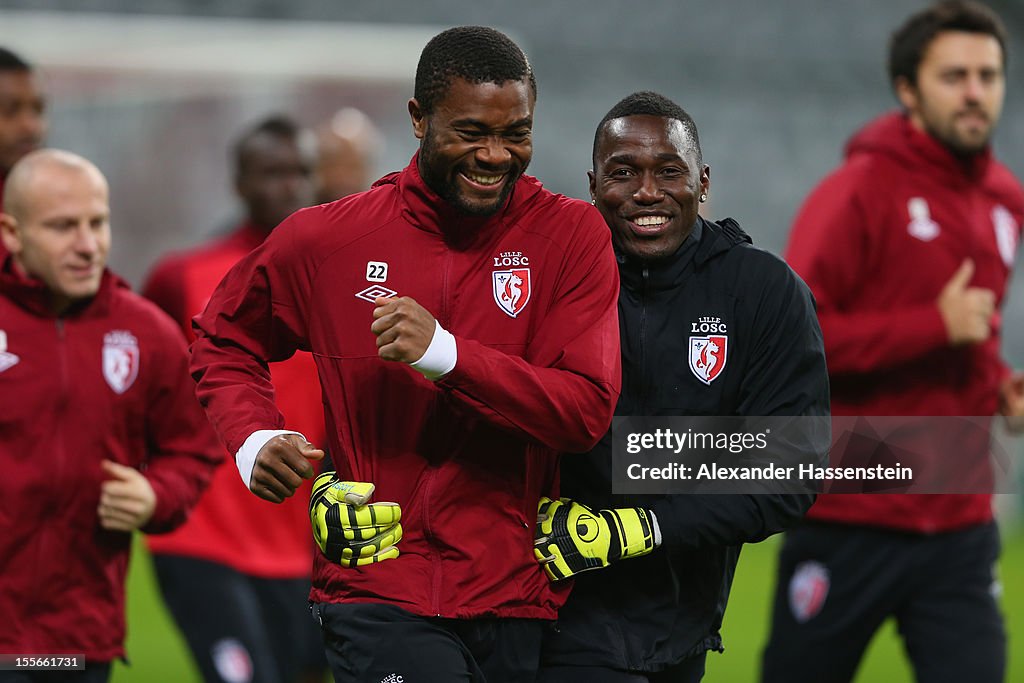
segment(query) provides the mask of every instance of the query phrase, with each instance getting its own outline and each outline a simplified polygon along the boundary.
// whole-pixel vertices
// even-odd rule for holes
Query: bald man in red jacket
[[[10,173],[0,233],[8,253],[0,265],[0,465],[4,474],[0,481],[0,560],[3,566],[0,596],[0,655],[60,654],[84,656],[84,670],[0,672],[0,682],[63,681],[98,683],[108,679],[112,660],[125,656],[124,582],[133,532],[166,533],[183,523],[222,457],[206,418],[193,398],[184,338],[171,320],[150,302],[130,292],[127,284],[105,268],[111,240],[107,183],[97,168],[79,156],[55,150],[39,150],[24,157]]]

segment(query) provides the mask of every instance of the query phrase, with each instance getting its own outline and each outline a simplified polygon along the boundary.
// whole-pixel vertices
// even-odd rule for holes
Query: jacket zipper
[[[64,320],[58,317],[55,322],[58,344],[58,352],[60,363],[60,372],[61,386],[60,401],[58,405],[62,414],[68,402],[68,389],[69,389],[66,347],[66,336]],[[61,444],[63,448],[63,442]]]
[[[432,496],[432,487],[436,474],[436,467],[430,464],[425,475],[423,512],[424,534],[427,539],[432,567],[430,611],[438,617],[442,616],[440,609],[441,577],[442,572],[440,555],[435,543],[435,538],[430,523],[430,512]]]
[[[650,277],[650,269],[645,265],[642,270],[641,286],[639,290],[640,308],[640,317],[638,338],[639,342],[639,376],[638,389],[639,409],[635,414],[643,416],[648,415],[647,400],[647,381],[648,373],[646,369],[646,333],[648,294],[648,289]],[[617,634],[617,642],[626,643],[623,626],[617,622],[611,625]],[[634,665],[627,646],[623,654],[623,659],[627,666],[631,667]]]
[[[60,373],[60,391],[57,420],[58,425],[62,424],[70,399],[70,387],[65,324],[63,318],[56,318],[56,324]],[[62,429],[58,429],[62,437],[58,440],[59,448],[57,463],[58,475],[57,480],[60,481],[59,474],[63,469],[67,451],[65,441],[66,432]]]
[[[62,318],[57,318],[55,322],[60,383],[54,427],[58,435],[54,466],[54,481],[61,481],[66,456],[65,439],[66,433],[63,424],[67,405],[69,398],[69,387],[64,322]],[[52,553],[48,548],[52,541],[52,537],[43,531],[47,525],[42,525],[37,550],[37,567],[48,567],[52,563],[44,560],[60,555]],[[35,579],[39,585],[33,594],[38,595],[49,595],[48,578],[43,570],[35,573]]]
[[[423,514],[424,532],[430,551],[431,562],[433,567],[431,585],[431,600],[430,611],[438,617],[442,616],[440,608],[442,581],[442,563],[440,553],[435,544],[436,539],[433,533],[430,522],[431,518],[432,486],[436,477],[436,471],[439,466],[432,463],[428,467],[425,477],[424,488],[424,510]],[[442,273],[442,285],[440,307],[437,317],[439,324],[447,329],[449,322],[449,281],[452,259],[452,252],[446,245],[446,249]],[[436,392],[432,401],[431,413],[436,412],[440,398]]]
[[[649,268],[645,265],[642,272],[641,301],[641,310],[639,330],[640,378],[640,415],[648,415],[647,398],[647,380],[648,374],[646,366],[646,344],[647,296],[649,281]]]
[[[442,274],[442,286],[440,308],[437,318],[442,327],[447,329],[449,314],[448,290],[449,286],[449,276],[451,267],[452,251],[445,245],[446,249]]]

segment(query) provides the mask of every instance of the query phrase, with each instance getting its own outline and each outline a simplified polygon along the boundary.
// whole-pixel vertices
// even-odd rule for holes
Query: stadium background
[[[808,189],[839,160],[843,142],[855,128],[881,110],[894,106],[885,75],[885,46],[891,28],[925,2],[906,0],[856,0],[852,2],[725,0],[714,2],[655,0],[627,5],[599,0],[518,1],[396,0],[381,2],[311,0],[0,0],[0,42],[43,67],[51,110],[51,144],[76,151],[96,161],[111,180],[115,238],[112,266],[137,285],[156,258],[169,249],[187,247],[226,229],[236,216],[227,164],[227,146],[242,127],[274,112],[290,113],[304,123],[316,124],[342,105],[365,109],[383,130],[387,143],[376,162],[380,174],[403,166],[415,149],[405,112],[418,53],[429,37],[448,25],[480,23],[502,28],[522,44],[534,64],[539,84],[533,172],[553,190],[584,198],[593,129],[600,116],[621,96],[638,89],[655,89],[679,101],[695,117],[713,174],[708,216],[734,215],[761,246],[777,252],[783,246],[791,217]],[[190,681],[196,677],[155,591],[147,556],[137,548],[129,588],[130,668],[118,667],[113,681]],[[710,660],[708,681],[752,681],[765,630],[776,541],[745,549],[725,624],[727,655]],[[1011,33],[1007,100],[996,142],[997,154],[1021,177],[1024,172],[1024,1],[992,0]],[[1001,568],[1010,633],[1010,681],[1024,681],[1024,536],[1018,497],[1000,496],[1006,550]],[[875,642],[858,680],[894,682],[911,679],[889,626]],[[1024,277],[1018,268],[1005,318],[1004,351],[1013,364],[1024,367]]]

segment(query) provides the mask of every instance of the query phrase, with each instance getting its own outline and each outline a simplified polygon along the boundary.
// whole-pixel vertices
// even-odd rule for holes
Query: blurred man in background
[[[40,150],[23,157],[9,173],[0,226],[0,236],[9,252],[0,269],[0,492],[4,505],[0,518],[0,556],[4,565],[0,588],[0,653],[7,655],[48,654],[85,655],[85,671],[0,671],[0,681],[106,681],[112,660],[124,656],[124,585],[133,531],[166,532],[182,524],[221,458],[207,420],[191,394],[184,338],[171,320],[151,303],[130,292],[126,284],[105,268],[111,242],[107,182],[99,170],[80,156],[57,150]]]
[[[329,120],[316,127],[317,159],[315,168],[316,196],[317,203],[326,203],[368,189],[374,177],[374,161],[383,143],[381,133],[366,114],[355,108],[347,107],[339,110]]]
[[[0,207],[2,203],[6,177],[15,163],[25,155],[41,146],[47,129],[45,114],[45,100],[40,87],[38,75],[32,66],[10,50],[0,47]],[[6,253],[4,246],[0,242],[0,261]]]
[[[166,602],[185,637],[206,682],[291,682],[306,674],[320,679],[326,666],[320,635],[307,610],[313,547],[305,533],[308,486],[297,496],[277,507],[251,495],[239,479],[230,457],[216,472],[208,494],[203,497],[188,523],[175,533],[150,540],[157,577]],[[274,117],[259,122],[240,137],[233,149],[235,188],[246,215],[231,235],[204,246],[168,257],[156,265],[144,288],[144,294],[171,315],[190,340],[194,338],[190,320],[204,308],[218,282],[236,262],[260,244],[280,222],[296,210],[313,202],[312,156],[303,144],[303,132],[290,118]],[[270,366],[277,401],[290,423],[321,444],[325,435],[317,372],[309,353],[299,353],[287,361]]]
[[[0,201],[3,197],[4,180],[14,164],[25,155],[41,146],[46,132],[45,101],[41,91],[38,76],[31,65],[9,50],[0,47]]]
[[[834,415],[1019,416],[1024,412],[1024,383],[1000,359],[1000,313],[1024,218],[1024,195],[1016,178],[993,157],[989,143],[1002,108],[1006,82],[1006,34],[1001,20],[983,4],[955,1],[938,4],[911,16],[890,40],[889,77],[903,111],[881,115],[848,142],[846,163],[816,187],[797,215],[787,251],[788,260],[816,295],[831,379]],[[998,606],[995,567],[1000,542],[993,518],[991,494],[969,495],[823,495],[810,510],[806,525],[788,533],[781,553],[771,635],[764,657],[764,682],[849,682],[853,677],[865,648],[884,619],[894,616],[919,681],[1003,681],[1007,642]],[[944,455],[959,460],[988,454],[987,432],[968,451],[946,445]]]

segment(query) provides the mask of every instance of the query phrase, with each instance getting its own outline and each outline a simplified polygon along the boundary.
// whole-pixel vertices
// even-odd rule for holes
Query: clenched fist
[[[413,363],[421,359],[429,346],[435,332],[436,322],[434,316],[410,297],[376,298],[373,314],[374,321],[371,326],[371,330],[377,337],[376,343],[379,357],[384,360],[408,363]]]

